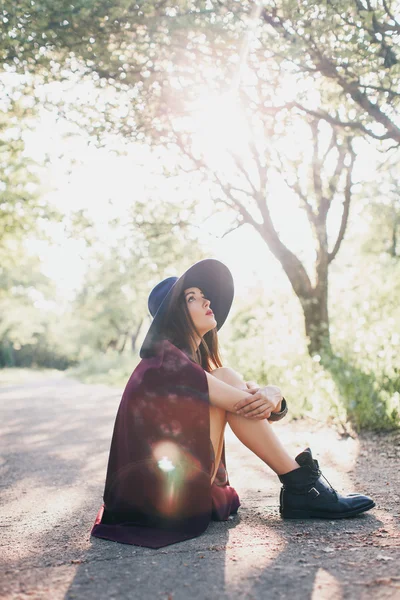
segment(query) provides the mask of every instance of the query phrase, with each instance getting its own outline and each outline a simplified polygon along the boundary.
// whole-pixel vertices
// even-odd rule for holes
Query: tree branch
[[[326,160],[330,152],[333,148],[337,147],[337,135],[336,131],[334,127],[332,127],[332,133],[330,142],[324,155],[322,160],[323,164]]]
[[[230,208],[236,208],[242,216],[245,222],[249,223],[251,225],[259,232],[260,224],[256,222],[252,216],[243,204],[233,196],[232,192],[234,188],[224,183],[216,172],[211,172],[214,178],[227,198],[230,198],[234,206],[228,202],[221,199],[219,200],[226,204]],[[241,192],[243,190],[237,190]]]
[[[221,239],[223,238],[230,233],[238,229],[245,224],[245,221],[240,221],[242,222],[237,222],[234,226],[230,227],[221,237]]]
[[[319,71],[328,78],[336,81],[342,88],[345,93],[349,94],[355,103],[362,107],[374,120],[384,126],[389,136],[396,141],[400,141],[400,128],[396,126],[394,122],[385,114],[381,110],[378,104],[375,104],[370,101],[366,94],[361,92],[359,88],[360,81],[348,81],[340,75],[335,64],[324,55],[318,48],[314,41],[313,48],[308,49],[318,65]]]
[[[278,161],[280,166],[277,170],[280,174],[288,187],[294,191],[303,204],[303,208],[305,208],[310,224],[314,227],[314,231],[315,230],[317,223],[316,215],[311,204],[309,202],[301,187],[299,178],[297,176],[293,183],[290,182],[286,174],[287,170],[283,164],[281,158],[278,153],[276,157]],[[293,169],[293,172],[296,172],[296,169]]]
[[[312,134],[313,144],[312,170],[314,190],[318,203],[320,210],[323,199],[323,194],[321,174],[321,162],[319,158],[319,134],[318,130],[319,124],[319,119],[314,119],[310,124]]]
[[[323,196],[321,204],[319,210],[318,217],[322,222],[326,222],[327,215],[329,211],[332,201],[337,190],[338,183],[343,170],[346,156],[346,150],[343,144],[339,145],[335,136],[336,145],[335,146],[338,152],[338,156],[334,172],[330,177],[328,186],[329,192],[329,196]]]
[[[311,282],[303,264],[295,254],[281,241],[272,221],[270,213],[266,201],[263,208],[263,223],[261,226],[261,234],[263,239],[267,244],[270,250],[279,261],[288,277],[295,292],[300,300],[311,297],[313,289]]]
[[[365,92],[360,89],[361,84],[357,77],[349,72],[345,63],[340,66],[347,71],[347,77],[343,77],[339,71],[337,66],[324,49],[320,50],[316,41],[310,37],[306,44],[305,48],[317,70],[325,77],[334,80],[353,101],[356,105],[360,106],[375,122],[383,126],[386,131],[381,135],[376,134],[359,122],[348,122],[344,123],[321,112],[308,110],[303,107],[300,108],[313,116],[323,118],[332,124],[350,127],[361,131],[376,139],[381,140],[391,138],[395,141],[400,142],[400,128],[381,108],[378,103],[371,101]],[[276,9],[264,9],[261,14],[261,18],[272,27],[286,40],[293,46],[298,39],[304,41],[302,37],[288,29],[282,19],[277,16]],[[385,67],[388,68],[397,62],[391,47],[385,46],[384,31],[378,31],[382,39],[378,40],[384,52]],[[360,2],[356,0],[360,10],[366,11]]]
[[[340,228],[336,242],[332,250],[328,255],[328,264],[333,261],[340,247],[346,231],[348,220],[351,200],[352,174],[356,156],[351,144],[351,140],[348,140],[348,149],[350,156],[350,163],[347,168],[345,189],[344,194],[345,198],[343,204],[343,210]]]
[[[382,135],[376,134],[359,122],[355,121],[341,121],[339,118],[331,116],[327,111],[310,109],[297,102],[292,103],[288,103],[285,108],[295,107],[311,116],[322,119],[329,123],[329,124],[360,131],[377,140],[383,140],[390,139],[392,136],[388,132]],[[274,108],[274,111],[278,112],[278,109]]]
[[[230,154],[237,167],[240,171],[249,185],[254,195],[258,194],[257,193],[257,190],[242,163],[240,159],[235,153],[231,152],[230,153]]]

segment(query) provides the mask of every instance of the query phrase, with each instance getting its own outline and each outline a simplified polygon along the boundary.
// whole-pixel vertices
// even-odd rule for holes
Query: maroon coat
[[[205,371],[182,351],[167,340],[162,340],[155,348],[155,356],[141,360],[128,381],[117,413],[111,445],[102,506],[98,513],[90,535],[119,542],[157,548],[198,536],[206,530],[210,520],[227,520],[230,514],[236,513],[240,504],[237,493],[229,484],[226,468],[224,448],[216,479],[210,485],[214,455],[210,437],[208,382]]]

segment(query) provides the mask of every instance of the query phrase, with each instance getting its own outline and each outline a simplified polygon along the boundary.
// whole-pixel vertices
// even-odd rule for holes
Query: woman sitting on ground
[[[237,493],[229,484],[225,458],[224,431],[227,422],[239,440],[276,473],[282,484],[279,501],[282,518],[301,519],[318,518],[333,519],[355,516],[376,506],[371,498],[359,494],[339,495],[324,479],[309,447],[294,458],[287,452],[276,435],[270,422],[283,418],[287,412],[287,405],[279,387],[272,385],[261,388],[254,382],[245,382],[234,370],[222,366],[218,350],[218,331],[226,320],[233,300],[233,278],[227,267],[217,259],[206,259],[195,264],[180,277],[170,277],[157,284],[150,293],[148,303],[153,320],[140,351],[141,361],[132,374],[125,389],[117,415],[110,452],[103,503],[92,530],[93,536],[156,548],[193,537],[203,532],[211,519],[225,520],[241,506]]]

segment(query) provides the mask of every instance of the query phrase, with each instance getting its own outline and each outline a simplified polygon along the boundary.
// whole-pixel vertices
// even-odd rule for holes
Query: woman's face
[[[189,287],[184,290],[185,301],[192,319],[197,329],[202,337],[209,331],[217,326],[217,322],[212,311],[212,307],[210,306],[210,302],[204,295],[200,288],[194,287]]]

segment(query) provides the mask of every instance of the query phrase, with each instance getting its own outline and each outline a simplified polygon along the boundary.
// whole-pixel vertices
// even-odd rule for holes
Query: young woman
[[[358,494],[341,496],[324,479],[309,447],[294,458],[289,455],[273,431],[270,422],[285,417],[287,405],[279,387],[272,385],[261,388],[254,382],[246,382],[232,369],[223,367],[219,353],[217,332],[226,320],[233,300],[234,290],[232,275],[224,264],[214,259],[205,259],[194,264],[180,278],[170,277],[157,284],[150,293],[148,303],[153,320],[140,351],[141,361],[133,373],[125,389],[115,423],[109,458],[103,501],[92,530],[93,536],[156,548],[197,536],[207,528],[210,519],[223,520],[236,513],[240,505],[237,493],[229,484],[225,460],[224,431],[227,422],[238,439],[278,475],[282,485],[280,496],[280,513],[283,518],[342,518],[357,515],[376,506],[371,498]]]

